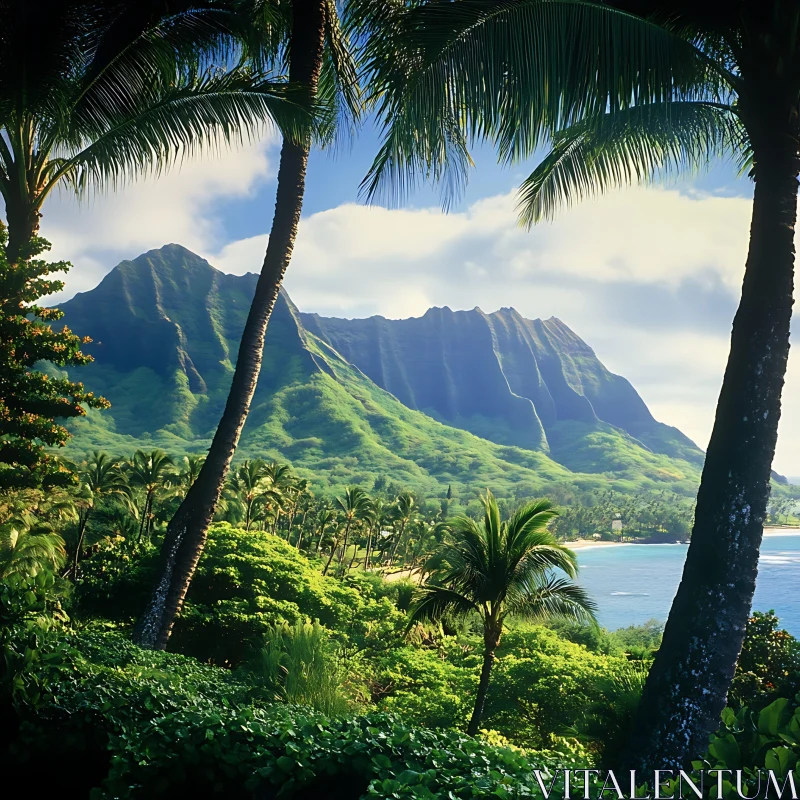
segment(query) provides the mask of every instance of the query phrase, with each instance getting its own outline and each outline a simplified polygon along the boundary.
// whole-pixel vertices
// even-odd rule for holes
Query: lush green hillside
[[[238,456],[288,459],[318,484],[339,487],[348,483],[371,483],[379,475],[434,496],[450,486],[465,498],[490,485],[500,496],[528,496],[556,483],[589,489],[615,484],[619,489],[668,488],[691,494],[700,475],[695,450],[680,434],[653,421],[648,432],[674,446],[683,442],[687,460],[652,451],[629,432],[598,418],[549,418],[538,442],[526,435],[515,436],[514,417],[494,413],[487,394],[481,414],[457,397],[455,420],[428,406],[429,414],[403,404],[301,323],[301,315],[283,294],[270,323],[261,378]],[[138,447],[159,446],[173,453],[202,452],[208,445],[225,398],[255,276],[226,276],[182,247],[173,244],[119,265],[93,291],[81,294],[63,305],[67,325],[93,337],[94,364],[76,372],[90,387],[111,399],[112,409],[75,422],[70,452],[76,455],[97,447],[122,455]],[[528,409],[534,422],[541,417],[530,400],[508,390],[498,409]],[[628,382],[601,370],[600,376],[640,403],[638,421],[653,419]],[[599,361],[582,353],[592,366],[577,377],[576,354],[571,355],[572,385],[580,378],[586,386]],[[602,393],[596,388],[582,395],[571,389],[573,400],[592,411]],[[511,373],[509,348],[503,367],[505,376]],[[559,335],[568,339],[566,326],[558,323]],[[485,438],[458,427],[459,421]],[[456,391],[458,382],[450,381],[448,392]],[[512,380],[500,381],[501,394]],[[525,378],[520,361],[518,381]]]

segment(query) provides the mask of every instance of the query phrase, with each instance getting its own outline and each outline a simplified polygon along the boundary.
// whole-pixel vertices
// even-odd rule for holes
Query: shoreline
[[[634,542],[600,541],[588,539],[580,539],[572,541],[565,541],[563,544],[570,549],[575,551],[596,548],[614,546],[618,547],[623,546],[630,546],[665,545],[670,546],[674,544],[680,544],[680,542]],[[800,536],[800,527],[775,527],[772,526],[764,528],[764,537],[787,536]]]

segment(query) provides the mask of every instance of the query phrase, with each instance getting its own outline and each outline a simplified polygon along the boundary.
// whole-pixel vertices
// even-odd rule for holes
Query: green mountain
[[[608,372],[587,345],[559,320],[526,320],[511,308],[490,314],[433,309],[417,320],[340,320],[299,313],[286,294],[282,293],[269,326],[262,371],[250,416],[243,434],[238,457],[284,458],[320,485],[332,488],[356,481],[370,485],[377,475],[429,494],[439,493],[450,484],[471,494],[488,486],[502,496],[523,497],[557,484],[582,490],[614,486],[622,490],[666,488],[688,494],[696,489],[703,454],[683,434],[655,421],[629,382]],[[62,304],[68,327],[94,340],[87,348],[96,362],[70,373],[110,400],[112,407],[71,423],[74,436],[67,453],[76,456],[96,447],[124,455],[136,448],[161,447],[175,454],[206,450],[223,407],[256,277],[226,275],[180,245],[171,244],[117,265],[96,288]]]
[[[640,396],[626,379],[608,371],[589,346],[559,319],[527,320],[511,307],[487,315],[480,309],[454,312],[446,308],[433,308],[420,318],[389,320],[379,316],[349,320],[301,314],[302,324],[407,406],[494,442],[550,452],[559,462],[571,468],[584,469],[589,465],[577,459],[577,438],[612,426],[629,434],[652,451],[702,464],[703,452],[681,432],[654,419]]]

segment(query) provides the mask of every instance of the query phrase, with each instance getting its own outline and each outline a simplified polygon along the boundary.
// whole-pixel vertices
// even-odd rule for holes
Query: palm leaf
[[[467,141],[487,139],[496,143],[501,160],[514,160],[529,156],[556,131],[611,109],[624,109],[631,105],[722,92],[729,79],[698,48],[672,30],[603,4],[586,0],[461,0],[457,3],[423,3],[380,16],[365,59],[373,100],[384,123],[384,142],[361,188],[370,199],[388,191],[391,200],[406,194],[420,174],[435,181],[446,179],[445,194],[462,184],[470,164]]]
[[[525,581],[517,582],[507,596],[507,613],[523,617],[536,622],[560,617],[580,622],[594,623],[597,608],[584,589],[567,579],[553,576],[545,577],[538,573],[529,573]]]
[[[174,84],[155,87],[146,95],[137,97],[137,107],[132,111],[125,109],[116,117],[105,119],[106,128],[82,131],[88,144],[76,153],[59,158],[57,152],[49,182],[51,188],[62,177],[68,178],[77,191],[101,183],[111,185],[150,170],[158,172],[201,148],[212,147],[253,138],[272,121],[287,135],[299,138],[307,134],[311,121],[308,112],[291,101],[291,93],[285,86],[272,83],[264,77],[251,75],[246,69],[240,68],[223,74],[185,75]]]
[[[474,612],[480,612],[479,608],[471,599],[452,589],[436,586],[427,586],[423,591],[421,597],[412,607],[409,614],[408,628],[417,623],[435,621],[448,614],[458,617],[462,617]]]
[[[705,169],[717,156],[728,157],[748,151],[746,135],[733,107],[705,102],[667,102],[638,106],[585,120],[557,134],[552,149],[521,186],[518,205],[522,222],[529,227],[542,218],[552,218],[557,210],[580,199],[635,182],[650,182],[679,171]]]

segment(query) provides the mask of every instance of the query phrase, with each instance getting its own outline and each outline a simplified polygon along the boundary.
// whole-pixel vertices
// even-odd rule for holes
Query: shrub
[[[269,704],[229,672],[178,655],[139,650],[118,635],[93,633],[63,637],[57,646],[67,657],[45,673],[52,701],[47,708],[30,713],[12,756],[15,769],[30,769],[46,757],[49,768],[36,785],[41,794],[55,792],[62,796],[86,796],[93,787],[92,798],[211,797],[241,798],[306,797],[347,798],[378,797],[457,798],[529,796],[536,788],[531,762],[513,749],[492,746],[453,732],[445,733],[415,728],[382,713],[332,720],[305,708]],[[552,772],[567,762],[562,754],[552,753],[536,759],[536,768]]]
[[[708,750],[703,758],[693,763],[693,769],[715,769],[742,770],[742,795],[738,794],[736,786],[729,780],[723,781],[723,795],[727,798],[746,796],[751,797],[772,797],[777,794],[774,790],[768,791],[768,779],[763,770],[772,770],[781,786],[790,771],[794,773],[794,779],[797,784],[797,767],[800,754],[800,706],[797,698],[791,701],[786,698],[779,698],[757,712],[745,707],[735,712],[730,708],[723,710],[721,728],[711,736]]]
[[[242,663],[252,650],[258,647],[276,623],[293,625],[306,619],[317,620],[326,627],[347,632],[373,600],[358,589],[333,578],[324,577],[311,561],[277,536],[260,531],[243,531],[223,522],[212,526],[204,553],[192,582],[183,614],[176,624],[171,643],[173,649],[216,664],[234,666]]]
[[[292,626],[286,624],[276,625],[267,636],[267,641],[251,661],[249,667],[249,675],[270,690],[276,698],[294,704],[305,705],[330,716],[340,715],[354,709],[344,690],[346,676],[331,646],[328,633],[319,623],[299,622]]]
[[[729,698],[733,706],[745,705],[757,710],[778,696],[793,697],[800,689],[800,643],[786,631],[778,628],[779,620],[772,610],[766,613],[755,612],[748,621],[744,640]]]

